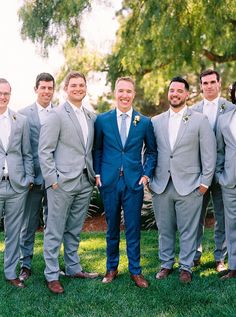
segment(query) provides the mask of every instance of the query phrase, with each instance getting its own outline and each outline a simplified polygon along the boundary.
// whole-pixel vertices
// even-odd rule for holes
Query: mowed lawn
[[[3,272],[3,234],[0,235],[0,316],[8,317],[24,316],[67,317],[81,316],[85,317],[126,316],[142,316],[149,317],[153,316],[168,317],[204,316],[211,317],[236,316],[236,279],[221,281],[214,269],[213,254],[213,229],[207,229],[205,233],[203,265],[194,271],[193,282],[189,285],[182,285],[178,279],[178,270],[176,265],[174,273],[165,280],[157,281],[155,275],[160,266],[157,255],[157,231],[142,231],[142,259],[143,273],[150,282],[150,286],[147,290],[135,287],[128,274],[125,247],[124,233],[121,237],[121,254],[118,278],[112,283],[108,285],[103,285],[100,278],[93,280],[85,280],[61,278],[65,291],[63,295],[55,295],[49,292],[46,286],[43,274],[44,266],[42,247],[43,234],[38,232],[33,263],[33,276],[26,282],[27,288],[20,290],[13,287],[5,282]],[[84,270],[100,272],[101,277],[105,270],[105,233],[91,233],[82,233],[80,250],[79,252]],[[63,259],[62,254],[60,260],[63,269]]]

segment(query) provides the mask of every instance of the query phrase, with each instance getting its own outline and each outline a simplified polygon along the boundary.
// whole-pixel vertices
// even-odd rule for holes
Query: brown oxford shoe
[[[53,281],[47,281],[47,286],[49,290],[55,294],[60,294],[64,292],[64,290],[60,282],[58,281],[60,280],[55,280]]]
[[[22,267],[20,271],[19,277],[20,281],[24,281],[28,279],[31,275],[31,270],[25,267]]]
[[[224,280],[234,278],[236,278],[236,270],[229,270],[227,274],[224,275],[219,279]]]
[[[6,281],[15,287],[20,288],[22,289],[26,287],[22,281],[18,278],[14,279],[9,279]]]
[[[107,271],[105,275],[102,280],[102,283],[106,284],[110,283],[117,277],[118,271],[119,270],[115,270],[111,271]]]
[[[192,280],[192,274],[189,272],[185,270],[181,270],[180,273],[179,280],[183,283],[190,283]]]
[[[219,273],[227,270],[226,265],[225,267],[224,261],[216,261],[215,264],[216,271],[219,272]]]
[[[156,279],[160,279],[159,280],[167,278],[169,274],[170,275],[172,273],[173,269],[163,268],[159,269],[161,270],[156,274]]]
[[[86,272],[83,271],[79,272],[73,275],[66,275],[64,276],[74,278],[89,279],[94,279],[98,277],[99,275],[98,273]]]
[[[136,286],[140,288],[148,288],[149,284],[147,280],[146,280],[142,274],[137,275],[131,274],[131,278],[135,283]]]

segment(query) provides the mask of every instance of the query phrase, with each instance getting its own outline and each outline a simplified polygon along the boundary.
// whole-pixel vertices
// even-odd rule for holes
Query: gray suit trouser
[[[80,259],[78,255],[78,251],[80,238],[80,233],[82,229],[87,212],[93,188],[86,174],[82,174],[79,180],[78,187],[72,191],[68,192],[65,191],[61,188],[54,190],[50,187],[47,191],[48,203],[48,216],[47,225],[44,236],[44,257],[46,266],[44,273],[47,281],[59,280],[59,263],[58,259],[60,251],[61,244],[64,243],[64,257],[65,271],[66,275],[73,275],[81,271]]]
[[[33,256],[33,252],[35,239],[35,234],[37,230],[39,225],[40,213],[42,206],[44,213],[44,220],[47,213],[47,201],[46,192],[41,185],[34,185],[32,189],[28,192],[25,208],[23,217],[23,221],[20,239],[20,243],[21,255],[20,259],[21,267],[25,267],[29,269],[31,268],[31,261]]]
[[[214,233],[215,248],[214,253],[214,257],[215,261],[224,261],[227,251],[226,247],[225,232],[224,206],[223,202],[221,189],[220,185],[213,180],[212,185],[208,189],[208,190],[204,196],[203,201],[202,208],[199,225],[197,239],[197,251],[195,255],[194,260],[199,260],[202,254],[202,241],[204,229],[206,213],[207,213],[207,209],[211,196],[212,198],[215,218]]]
[[[160,194],[153,193],[153,204],[159,235],[159,256],[161,263],[161,267],[164,268],[172,269],[175,262],[175,252],[176,232],[179,231],[179,243],[180,247],[179,258],[179,264],[180,270],[186,270],[190,272],[192,266],[197,244],[196,243],[197,233],[203,197],[197,189],[188,195],[184,196],[180,196],[177,192],[171,180],[170,180],[164,192]]]
[[[19,246],[20,234],[23,217],[23,212],[27,195],[28,189],[22,193],[16,193],[11,186],[9,181],[0,181],[0,218],[1,218],[4,210],[5,236],[5,242],[4,265],[4,273],[7,280],[14,279],[17,277],[16,272],[17,265],[19,260],[20,252],[20,244]]]
[[[225,229],[227,245],[228,257],[228,266],[229,270],[236,270],[236,187],[232,188],[227,188],[222,186],[222,193],[224,205],[225,217]]]

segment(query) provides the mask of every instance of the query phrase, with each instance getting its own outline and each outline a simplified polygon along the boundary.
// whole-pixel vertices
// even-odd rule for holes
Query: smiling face
[[[218,97],[220,91],[221,85],[220,79],[218,82],[216,74],[210,74],[212,75],[207,75],[201,78],[201,87],[204,97],[205,98],[210,101],[211,101]]]
[[[87,88],[85,80],[81,77],[78,77],[74,78],[70,78],[69,82],[68,83],[64,88],[65,92],[67,93],[68,99],[72,104],[78,107],[80,107],[83,99],[86,96]]]
[[[7,83],[4,82],[0,83],[0,114],[2,114],[6,111],[9,101],[10,101],[11,89],[10,85]]]
[[[125,80],[120,80],[116,85],[114,95],[115,95],[115,99],[117,104],[117,108],[122,112],[126,112],[130,110],[132,106],[133,101],[135,96],[135,89],[133,83],[129,81]]]
[[[53,81],[42,81],[44,80],[40,81],[39,82],[37,89],[35,86],[35,92],[37,95],[37,102],[43,107],[47,107],[50,103],[53,97],[54,89],[54,85]]]
[[[168,100],[172,109],[175,111],[179,111],[185,106],[186,100],[188,97],[189,93],[186,89],[184,83],[180,82],[172,82],[169,87],[168,94]]]

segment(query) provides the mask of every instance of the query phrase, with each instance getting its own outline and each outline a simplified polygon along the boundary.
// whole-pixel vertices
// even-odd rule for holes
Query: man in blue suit
[[[107,244],[107,271],[102,281],[104,283],[111,283],[118,274],[119,254],[120,225],[121,209],[123,209],[124,214],[128,261],[129,259],[129,270],[131,274],[131,278],[138,287],[147,288],[148,283],[141,273],[140,260],[140,235],[141,211],[143,200],[143,190],[149,179],[152,175],[156,164],[156,144],[151,120],[132,109],[132,105],[135,95],[135,86],[133,80],[128,77],[122,77],[117,79],[115,86],[115,91],[116,109],[105,113],[98,116],[95,125],[94,162],[94,168],[96,175],[96,184],[100,189],[104,205],[108,227],[106,236]],[[143,148],[145,152],[143,157]]]

